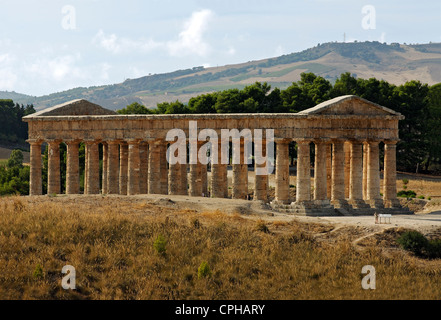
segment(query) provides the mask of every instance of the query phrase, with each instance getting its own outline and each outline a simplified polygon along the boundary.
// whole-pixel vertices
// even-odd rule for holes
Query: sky
[[[0,0],[0,91],[13,91],[35,96],[39,96],[74,88],[120,83],[129,78],[133,79],[151,74],[163,73],[200,66],[213,67],[263,59],[301,51],[315,46],[319,43],[334,42],[373,41],[414,44],[418,43],[441,42],[441,1],[435,0],[381,0],[265,0],[149,0],[145,1],[135,0],[22,0],[8,1]]]

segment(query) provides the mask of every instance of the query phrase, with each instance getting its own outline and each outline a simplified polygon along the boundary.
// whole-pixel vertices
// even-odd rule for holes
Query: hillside
[[[372,78],[383,79],[391,83],[400,84],[410,80],[419,80],[430,85],[441,82],[441,43],[436,43],[417,45],[384,44],[377,42],[356,42],[354,43],[326,43],[303,51],[269,59],[219,67],[209,68],[199,67],[162,74],[157,74],[134,79],[130,79],[118,84],[85,88],[81,87],[40,97],[33,97],[13,92],[0,92],[0,99],[8,98],[23,104],[33,103],[37,110],[75,99],[83,98],[111,109],[120,109],[135,101],[139,102],[149,107],[155,107],[158,102],[181,100],[186,103],[191,97],[201,94],[231,88],[242,88],[257,81],[270,83],[273,87],[286,88],[293,82],[298,81],[302,72],[312,72],[332,81],[345,72],[350,72],[361,78]]]

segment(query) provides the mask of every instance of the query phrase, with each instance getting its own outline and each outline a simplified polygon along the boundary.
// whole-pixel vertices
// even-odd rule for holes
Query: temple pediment
[[[28,117],[32,117],[55,116],[82,116],[105,115],[115,115],[116,112],[104,108],[98,105],[83,99],[74,100],[48,108],[33,114]]]
[[[342,96],[329,100],[318,105],[312,108],[299,112],[299,114],[316,115],[353,115],[376,116],[395,116],[402,117],[401,114],[392,110],[372,102],[354,95],[349,95],[345,96]]]

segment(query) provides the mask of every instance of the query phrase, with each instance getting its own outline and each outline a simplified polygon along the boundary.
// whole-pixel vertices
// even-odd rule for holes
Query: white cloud
[[[148,52],[154,49],[158,48],[162,46],[162,44],[151,39],[145,40],[133,40],[126,38],[120,38],[114,34],[106,35],[103,30],[99,30],[99,32],[94,36],[93,43],[99,46],[112,53],[117,54],[130,52],[137,51]]]
[[[212,11],[208,9],[194,12],[189,20],[185,23],[184,28],[180,33],[178,41],[169,41],[167,44],[169,54],[173,56],[180,56],[194,54],[201,56],[207,56],[211,49],[209,45],[203,39],[203,35],[207,27],[209,22],[213,15]]]
[[[13,71],[13,69],[12,65],[15,60],[15,59],[11,54],[7,53],[3,54],[0,54],[0,90],[14,90],[14,88],[17,82],[18,78],[17,74]]]

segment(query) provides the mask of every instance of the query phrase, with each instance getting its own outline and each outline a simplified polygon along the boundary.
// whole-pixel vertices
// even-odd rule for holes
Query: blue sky
[[[272,1],[254,0],[195,0],[191,1],[159,0],[142,1],[138,0],[113,1],[95,0],[24,0],[8,1],[0,0],[0,90],[14,91],[38,96],[81,86],[85,87],[123,82],[126,78],[136,78],[150,74],[167,72],[199,66],[219,66],[267,58],[304,50],[320,43],[336,41],[343,42],[346,33],[346,41],[373,41],[411,43],[441,42],[441,2],[433,0],[410,1],[344,0],[276,0]]]

